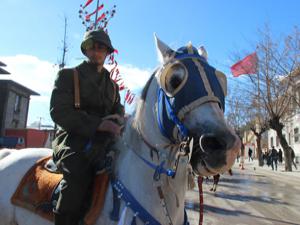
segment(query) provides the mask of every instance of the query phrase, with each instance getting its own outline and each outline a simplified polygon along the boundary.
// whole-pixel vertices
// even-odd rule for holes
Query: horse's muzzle
[[[236,148],[237,136],[230,134],[224,134],[205,133],[199,137],[195,138],[195,142],[193,147],[193,151],[191,160],[191,164],[194,170],[199,172],[199,167],[206,172],[204,173],[212,175],[221,172],[226,168],[232,166],[232,155],[236,155],[237,151]]]

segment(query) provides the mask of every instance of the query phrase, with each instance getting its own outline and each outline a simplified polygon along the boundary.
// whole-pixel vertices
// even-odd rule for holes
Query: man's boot
[[[77,214],[71,214],[67,216],[67,220],[65,225],[84,225],[83,221],[81,221],[81,217]]]
[[[54,224],[57,225],[66,225],[67,223],[67,215],[65,214],[58,213],[58,212],[54,210],[53,212],[54,216]]]

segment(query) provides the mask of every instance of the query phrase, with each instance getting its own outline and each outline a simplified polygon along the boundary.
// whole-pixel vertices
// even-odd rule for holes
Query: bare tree
[[[243,140],[243,135],[245,130],[245,126],[247,122],[247,118],[244,116],[244,112],[245,112],[247,107],[244,106],[248,104],[246,103],[248,102],[242,101],[248,99],[246,98],[241,97],[242,93],[246,93],[242,90],[240,88],[236,87],[234,90],[229,92],[227,98],[227,105],[226,114],[227,122],[234,128],[236,133],[239,137],[242,143],[240,155],[244,157],[245,151],[244,153],[245,147],[242,140]],[[238,95],[235,93],[239,93]]]
[[[280,40],[274,40],[268,27],[266,25],[265,29],[260,31],[260,39],[257,44],[256,51],[258,58],[258,66],[256,75],[248,75],[251,85],[258,91],[252,93],[257,99],[257,106],[258,110],[265,110],[266,114],[264,118],[268,118],[269,127],[275,130],[284,152],[285,160],[285,171],[292,171],[291,160],[291,148],[288,144],[284,135],[283,134],[284,122],[287,118],[291,109],[290,104],[293,97],[290,92],[293,82],[293,75],[300,65],[299,57],[300,57],[300,37],[298,28],[296,26],[293,32]]]
[[[249,100],[251,101],[249,106],[245,113],[247,120],[248,118],[247,126],[253,133],[254,134],[256,138],[257,152],[256,152],[259,162],[259,166],[263,166],[264,165],[262,151],[262,136],[265,131],[269,128],[268,123],[268,114],[265,108],[261,107],[260,100],[260,92],[258,89],[256,93],[255,87],[251,87],[254,88],[248,96]]]
[[[262,135],[268,128],[267,118],[266,111],[260,108],[258,102],[258,96],[254,95],[255,91],[252,86],[248,87],[242,87],[237,88],[234,92],[235,94],[228,96],[227,118],[228,122],[235,128],[237,133],[241,136],[244,131],[251,130],[254,134],[256,138],[257,149],[256,150],[256,154],[258,157],[259,162],[259,166],[263,166],[262,147]],[[241,153],[244,154],[244,152]]]

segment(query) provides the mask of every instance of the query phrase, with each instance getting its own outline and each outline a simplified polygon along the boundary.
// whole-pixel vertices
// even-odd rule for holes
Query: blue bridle
[[[199,55],[197,49],[193,47],[182,47],[176,51],[173,60],[179,61],[186,67],[188,74],[187,80],[183,87],[172,97],[168,96],[163,88],[159,88],[157,94],[157,120],[161,133],[172,142],[176,142],[179,138],[174,135],[174,129],[177,129],[182,138],[188,137],[189,133],[187,129],[181,121],[178,115],[181,110],[192,105],[199,105],[209,101],[218,102],[223,111],[225,108],[225,94],[219,81],[216,75],[216,69],[209,65],[203,57]],[[207,85],[209,85],[213,93],[209,93]],[[201,78],[204,77],[209,82],[206,82]]]

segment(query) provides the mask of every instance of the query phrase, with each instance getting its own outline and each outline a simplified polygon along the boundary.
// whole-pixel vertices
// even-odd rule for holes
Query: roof
[[[9,72],[1,68],[0,69],[0,74],[11,74]],[[0,61],[0,67],[4,67],[7,65],[5,64],[4,63]]]
[[[13,86],[17,88],[21,89],[26,92],[30,95],[34,95],[39,96],[40,94],[20,84],[12,80],[0,80],[0,85],[5,84],[9,84],[7,85]]]
[[[11,74],[9,72],[1,68],[0,69],[0,74]]]
[[[0,66],[6,67],[5,66],[7,65],[5,64],[4,63],[0,61]]]

